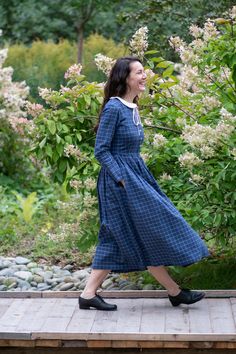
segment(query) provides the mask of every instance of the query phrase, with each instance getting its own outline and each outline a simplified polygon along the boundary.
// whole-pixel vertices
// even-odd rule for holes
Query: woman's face
[[[141,63],[137,61],[130,63],[130,73],[127,78],[126,80],[127,86],[127,93],[132,94],[135,96],[139,94],[145,90],[146,80],[146,78],[147,76]]]

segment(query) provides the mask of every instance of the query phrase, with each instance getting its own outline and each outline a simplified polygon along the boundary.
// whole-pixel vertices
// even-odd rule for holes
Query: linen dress
[[[207,247],[196,231],[193,230],[163,191],[145,164],[140,154],[140,147],[144,140],[144,132],[140,119],[138,125],[135,119],[138,111],[136,104],[128,102],[118,97],[113,97],[106,104],[102,113],[96,137],[94,154],[96,159],[100,162],[101,166],[97,182],[97,190],[99,206],[100,228],[98,235],[98,242],[92,264],[92,269],[106,269],[115,272],[126,272],[146,270],[147,266],[172,265],[178,265],[187,266],[209,255]],[[125,188],[117,183],[121,180],[125,180]]]

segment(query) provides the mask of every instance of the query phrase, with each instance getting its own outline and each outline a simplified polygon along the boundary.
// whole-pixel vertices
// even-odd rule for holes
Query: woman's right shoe
[[[117,306],[116,304],[112,304],[106,303],[102,297],[100,295],[96,294],[93,298],[89,299],[86,299],[80,296],[79,297],[79,308],[81,309],[85,309],[96,308],[97,310],[112,311],[117,310]]]
[[[196,302],[202,300],[200,299],[204,298],[205,294],[204,292],[191,291],[190,289],[181,289],[180,293],[176,296],[174,296],[168,295],[170,301],[173,306],[178,306],[181,304],[192,304]]]

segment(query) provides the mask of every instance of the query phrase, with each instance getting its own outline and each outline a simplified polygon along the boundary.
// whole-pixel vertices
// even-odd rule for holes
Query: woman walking
[[[137,106],[138,96],[145,90],[146,76],[144,69],[140,60],[135,57],[124,57],[117,60],[111,71],[104,90],[104,100],[99,120],[95,145],[95,157],[100,162],[101,166],[97,184],[100,220],[99,240],[93,260],[91,274],[83,291],[79,298],[79,308],[84,309],[95,308],[99,310],[116,310],[118,306],[106,302],[96,291],[111,270],[116,273],[148,270],[163,287],[167,290],[169,299],[172,305],[191,304],[200,300],[204,297],[204,293],[180,288],[167,272],[165,266],[174,265],[186,266],[196,262],[210,254],[201,238],[190,226],[161,189],[141,157],[140,152],[140,147],[144,140],[144,133]]]

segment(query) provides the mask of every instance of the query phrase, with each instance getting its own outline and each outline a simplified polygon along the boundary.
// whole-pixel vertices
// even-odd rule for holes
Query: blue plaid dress
[[[133,120],[134,104],[115,98],[108,101],[103,110],[95,142],[95,156],[101,165],[97,183],[100,223],[100,228],[98,236],[98,242],[92,264],[92,269],[105,269],[117,272],[127,272],[145,270],[147,266],[172,265],[180,265],[185,266],[196,262],[209,255],[208,249],[198,233],[193,230],[173,204],[160,188],[157,182],[145,164],[140,154],[140,146],[145,139],[142,124],[135,125]],[[117,183],[121,180],[125,180],[125,188]]]

